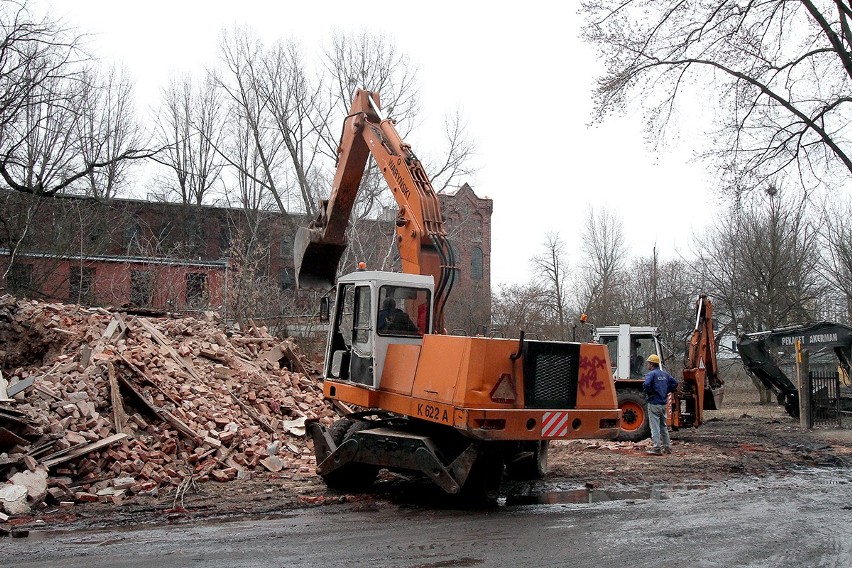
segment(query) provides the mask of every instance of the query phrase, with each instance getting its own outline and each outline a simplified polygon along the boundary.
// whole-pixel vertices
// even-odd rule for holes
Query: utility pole
[[[661,321],[661,317],[658,301],[658,291],[657,278],[658,264],[656,243],[653,248],[653,261],[651,281],[652,291],[652,302],[653,310],[650,315],[652,316],[650,321],[659,323]]]
[[[797,339],[796,346],[797,376],[798,380],[800,422],[800,427],[806,430],[811,428],[811,382],[809,374],[809,349],[801,350],[801,341]]]

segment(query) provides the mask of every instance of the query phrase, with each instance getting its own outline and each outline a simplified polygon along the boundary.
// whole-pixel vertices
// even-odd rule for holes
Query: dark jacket
[[[670,375],[659,368],[655,368],[646,374],[643,386],[648,404],[662,405],[666,404],[668,394],[676,391],[678,387],[677,381]]]

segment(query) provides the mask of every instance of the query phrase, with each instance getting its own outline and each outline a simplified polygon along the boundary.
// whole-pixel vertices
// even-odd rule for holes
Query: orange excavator
[[[703,293],[696,302],[696,316],[694,328],[690,339],[684,364],[682,384],[672,404],[671,421],[674,428],[700,426],[703,422],[703,410],[718,410],[722,407],[724,392],[724,380],[718,375],[717,350],[713,327],[713,302]]]
[[[316,221],[299,230],[293,245],[298,287],[335,289],[324,366],[324,397],[364,409],[345,416],[327,429],[317,421],[308,422],[308,433],[314,443],[318,472],[330,487],[349,488],[371,484],[381,468],[422,473],[448,493],[494,498],[504,472],[523,478],[541,477],[546,472],[548,440],[580,438],[613,438],[618,434],[620,417],[606,348],[602,345],[526,340],[522,332],[518,339],[452,336],[444,334],[444,307],[457,271],[437,196],[422,165],[381,109],[378,93],[358,89],[345,120],[333,188]],[[335,279],[338,264],[346,245],[345,231],[369,155],[373,156],[400,208],[395,223],[403,273],[361,270]]]
[[[655,354],[663,358],[657,328],[622,324],[596,328],[594,332],[595,341],[606,345],[610,353],[618,400],[622,415],[620,440],[639,441],[650,436],[647,408],[642,386],[647,369],[645,365],[648,355]],[[706,294],[701,294],[695,304],[695,321],[686,350],[681,387],[670,399],[669,424],[675,429],[685,427],[698,427],[704,422],[704,410],[718,410],[721,406],[724,393],[724,381],[719,375],[716,355],[717,351],[713,329],[713,306]]]

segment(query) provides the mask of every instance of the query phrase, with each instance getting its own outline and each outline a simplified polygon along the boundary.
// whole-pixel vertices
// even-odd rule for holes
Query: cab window
[[[400,286],[381,286],[379,293],[379,309],[376,324],[377,334],[382,335],[419,337],[425,334],[429,326],[431,294],[428,289]]]
[[[367,356],[371,354],[372,350],[370,337],[372,328],[370,301],[370,288],[367,286],[357,286],[355,290],[354,322],[353,333],[353,347],[360,356]]]
[[[631,346],[631,361],[630,378],[643,378],[647,370],[646,361],[649,356],[656,353],[656,347],[653,336],[633,338]]]
[[[614,375],[617,367],[618,357],[618,337],[602,337],[601,342],[608,347],[610,361]]]

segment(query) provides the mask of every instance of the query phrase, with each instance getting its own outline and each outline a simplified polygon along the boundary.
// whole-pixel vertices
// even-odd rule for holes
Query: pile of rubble
[[[154,492],[169,486],[176,492],[192,481],[245,479],[257,474],[312,473],[315,464],[304,438],[304,420],[316,418],[329,425],[336,413],[323,399],[315,374],[291,340],[281,341],[269,336],[263,327],[241,330],[225,327],[213,313],[203,318],[146,318],[93,308],[19,300],[7,295],[0,297],[0,359],[4,373],[0,381],[0,516],[25,513],[46,500],[65,507],[80,501],[121,502],[129,493]]]

